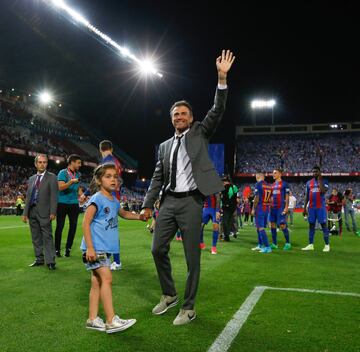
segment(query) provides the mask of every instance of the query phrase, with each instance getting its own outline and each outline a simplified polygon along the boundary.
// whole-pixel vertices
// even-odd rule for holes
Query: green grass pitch
[[[207,227],[205,234],[206,248],[202,254],[202,270],[196,308],[198,316],[190,325],[178,327],[171,325],[179,307],[169,310],[164,316],[152,316],[151,309],[158,302],[161,293],[151,253],[151,236],[142,222],[120,220],[122,270],[113,274],[113,295],[116,312],[123,318],[137,318],[137,324],[129,330],[111,335],[85,329],[88,310],[89,274],[83,266],[79,247],[82,236],[80,220],[71,258],[57,258],[57,270],[52,272],[45,267],[27,267],[34,259],[29,229],[16,216],[0,216],[0,352],[85,351],[172,351],[206,351],[236,312],[255,286],[289,287],[360,293],[360,237],[345,231],[342,238],[331,236],[331,253],[322,253],[323,243],[321,230],[315,233],[315,252],[303,252],[299,249],[307,244],[307,223],[297,214],[291,233],[293,248],[290,252],[279,250],[265,256],[250,250],[256,243],[256,230],[251,226],[245,226],[238,237],[229,243],[218,242],[218,255],[210,255],[211,239],[211,227]],[[295,292],[265,291],[231,346],[230,351],[272,351],[276,352],[303,351],[360,351],[360,298]],[[172,241],[171,254],[173,272],[179,295],[183,296],[186,272],[186,266],[181,242]],[[279,244],[283,246],[283,234],[278,232]],[[63,235],[63,244],[66,239],[67,226]]]

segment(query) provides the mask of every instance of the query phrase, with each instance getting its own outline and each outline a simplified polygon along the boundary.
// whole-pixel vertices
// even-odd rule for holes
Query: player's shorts
[[[275,223],[279,226],[281,224],[287,224],[286,219],[286,215],[282,215],[283,209],[280,208],[278,209],[271,208],[270,210],[270,214],[269,219],[271,223]]]
[[[208,224],[208,223],[211,218],[212,222],[213,223],[218,224],[219,222],[216,218],[216,209],[212,208],[203,208],[202,215],[202,223],[204,224]]]
[[[260,211],[262,210],[257,210],[255,213],[255,224],[256,228],[266,228],[267,226],[268,221],[268,217],[269,213],[268,212]]]
[[[316,222],[316,220],[321,224],[326,223],[327,219],[326,208],[309,208],[308,211],[308,222],[311,224]]]
[[[97,257],[96,261],[92,262],[90,262],[86,261],[86,252],[83,252],[83,261],[87,270],[95,270],[101,267],[110,267],[111,264],[110,259],[111,254],[107,253],[100,252],[96,252]]]

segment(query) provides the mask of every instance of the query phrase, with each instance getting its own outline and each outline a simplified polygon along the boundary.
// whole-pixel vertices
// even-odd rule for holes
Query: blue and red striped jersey
[[[318,185],[318,181],[314,178],[310,180],[309,180],[306,185],[306,191],[309,202],[309,208],[315,209],[324,208],[326,207],[325,198],[325,193],[321,193],[321,191]],[[327,180],[323,179],[323,184],[326,190],[327,190],[329,186]]]
[[[264,181],[260,181],[256,183],[255,188],[254,195],[259,197],[259,201],[256,210],[261,210],[265,212],[268,211],[271,203],[272,190],[272,186]]]
[[[110,163],[114,164],[119,175],[120,178],[121,174],[121,165],[117,158],[111,154],[109,154],[101,160],[100,164]]]
[[[272,191],[273,189],[272,196],[272,200],[271,207],[274,209],[284,209],[285,205],[285,199],[287,194],[289,194],[289,187],[287,183],[285,181],[281,180],[282,181],[277,181],[272,184]]]
[[[208,208],[217,209],[216,205],[217,201],[216,196],[214,195],[209,195],[211,196],[207,196],[204,202],[204,208]]]

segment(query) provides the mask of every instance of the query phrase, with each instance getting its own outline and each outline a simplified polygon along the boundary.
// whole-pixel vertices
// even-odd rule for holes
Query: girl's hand
[[[95,262],[97,258],[96,259],[96,254],[94,249],[92,248],[88,248],[86,251],[86,258],[88,262]]]
[[[147,215],[143,213],[141,214],[139,214],[139,220],[146,222],[147,220]]]

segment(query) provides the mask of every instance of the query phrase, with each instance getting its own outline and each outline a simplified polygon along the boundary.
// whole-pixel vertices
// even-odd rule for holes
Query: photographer
[[[351,232],[349,221],[349,217],[351,217],[353,230],[354,234],[358,235],[359,236],[360,235],[360,231],[357,230],[357,228],[355,218],[355,213],[353,205],[354,197],[353,192],[352,194],[352,189],[348,188],[344,193],[343,206],[344,207],[345,221],[347,231]]]
[[[230,242],[230,234],[233,217],[235,211],[237,206],[237,196],[238,188],[234,185],[232,183],[229,176],[224,176],[222,179],[224,187],[224,191],[221,192],[221,205],[223,216],[224,241]]]

